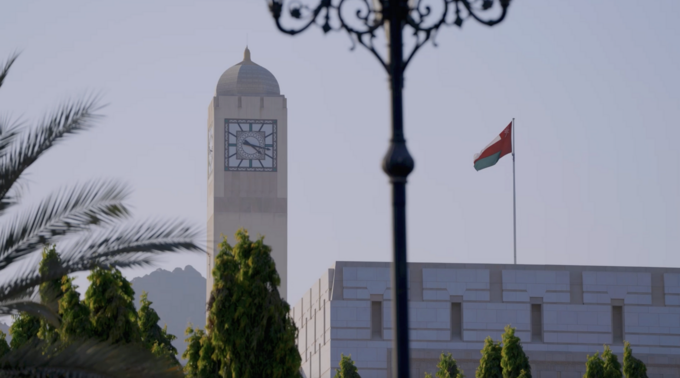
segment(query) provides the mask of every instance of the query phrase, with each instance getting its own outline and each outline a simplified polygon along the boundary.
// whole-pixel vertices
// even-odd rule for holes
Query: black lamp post
[[[485,25],[492,26],[503,21],[511,0],[319,0],[317,6],[309,6],[298,0],[291,0],[286,9],[294,26],[287,28],[282,23],[285,0],[267,0],[277,26],[282,32],[292,35],[302,32],[313,25],[320,26],[324,33],[345,30],[352,40],[352,50],[357,43],[366,48],[378,59],[390,77],[392,120],[392,134],[389,147],[382,163],[383,170],[389,176],[392,187],[393,225],[392,314],[393,322],[393,370],[398,378],[409,377],[408,297],[406,241],[406,187],[407,177],[414,168],[414,161],[407,149],[403,129],[403,103],[402,94],[405,69],[418,50],[432,38],[435,45],[434,38],[440,27],[447,25],[461,26],[465,20],[471,18]],[[376,33],[381,27],[385,30],[388,48],[387,59],[375,48]],[[414,40],[410,51],[404,51],[403,33],[408,30]],[[493,13],[489,19],[482,18],[481,13]]]

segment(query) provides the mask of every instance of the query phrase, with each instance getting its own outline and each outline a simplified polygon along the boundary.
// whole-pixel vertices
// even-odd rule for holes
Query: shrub
[[[630,343],[626,341],[624,345],[623,371],[626,378],[648,378],[646,365],[641,361],[636,358],[632,356],[632,348],[630,347]]]
[[[609,346],[605,345],[604,350],[602,354],[604,374],[603,373],[603,378],[622,378],[621,365],[618,361],[617,355],[613,354]]]
[[[436,374],[436,378],[464,378],[463,371],[458,368],[456,360],[452,357],[451,353],[441,353],[439,362],[437,366],[438,370]]]
[[[341,359],[339,365],[341,369],[337,369],[334,378],[361,378],[355,365],[352,359],[351,360],[351,355],[345,357],[344,354],[341,354]]]
[[[508,326],[505,327],[505,331],[502,337],[501,365],[503,373],[503,378],[531,378],[531,369],[528,358],[524,352],[519,337],[515,336],[515,328]]]
[[[593,355],[587,357],[586,366],[586,372],[582,378],[602,378],[604,375],[604,368],[602,359],[600,357],[598,351]]]
[[[495,342],[488,336],[485,340],[484,348],[480,352],[482,356],[476,372],[476,378],[502,378],[503,376],[501,365],[502,353],[502,348],[499,342]]]

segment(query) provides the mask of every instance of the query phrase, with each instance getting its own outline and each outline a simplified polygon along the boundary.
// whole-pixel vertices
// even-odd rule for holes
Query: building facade
[[[480,351],[487,335],[498,341],[506,324],[514,327],[530,360],[533,378],[581,378],[585,372],[586,355],[603,350],[603,344],[609,345],[622,363],[623,340],[631,342],[634,355],[647,363],[649,378],[680,377],[680,269],[658,268],[469,264],[409,263],[409,308],[412,377],[423,377],[425,372],[434,373],[441,352],[451,352],[468,377],[473,377],[481,356]],[[391,378],[391,341],[392,337],[390,263],[336,262],[290,310],[299,330],[298,345],[302,359],[303,373],[306,378],[333,377],[342,354],[351,355],[363,378]]]
[[[235,232],[240,228],[245,228],[253,238],[259,235],[266,235],[266,244],[272,247],[272,255],[281,278],[280,294],[285,298],[287,294],[287,100],[281,93],[277,80],[268,70],[251,61],[250,50],[246,48],[243,61],[233,66],[223,73],[218,82],[215,94],[209,106],[207,131],[208,153],[207,265],[207,297],[211,293],[213,282],[212,271],[219,243],[225,235],[233,246]]]

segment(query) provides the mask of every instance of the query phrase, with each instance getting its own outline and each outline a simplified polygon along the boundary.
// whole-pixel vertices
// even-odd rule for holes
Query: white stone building
[[[439,356],[442,352],[451,352],[468,377],[474,377],[484,339],[488,336],[498,340],[507,324],[514,326],[530,361],[534,378],[580,378],[584,375],[586,356],[603,349],[603,344],[610,344],[622,363],[623,340],[632,343],[634,355],[647,363],[649,378],[680,377],[680,269],[659,268],[559,266],[422,263],[409,263],[409,292],[411,356],[411,377],[423,377],[426,371],[434,374]],[[305,378],[333,377],[342,354],[351,354],[362,378],[391,377],[391,301],[390,264],[369,262],[336,262],[290,310],[299,330],[298,344]]]

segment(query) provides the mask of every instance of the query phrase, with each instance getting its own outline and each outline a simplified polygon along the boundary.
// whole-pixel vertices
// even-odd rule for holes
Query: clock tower
[[[287,298],[287,109],[286,98],[281,94],[277,80],[268,70],[251,61],[250,52],[246,47],[243,61],[225,71],[218,81],[215,94],[209,106],[208,125],[208,159],[207,178],[208,182],[207,243],[208,258],[207,267],[207,300],[213,287],[212,271],[222,235],[226,236],[231,245],[235,244],[234,235],[239,228],[245,228],[252,237],[265,236],[265,244],[272,247],[272,256],[281,279],[279,290],[283,298]]]

